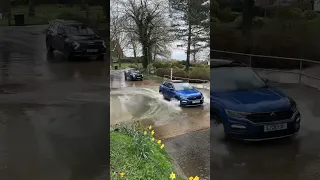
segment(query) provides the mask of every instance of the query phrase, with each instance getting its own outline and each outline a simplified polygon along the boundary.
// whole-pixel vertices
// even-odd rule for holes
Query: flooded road
[[[109,124],[108,120],[109,116],[109,68],[106,62],[82,60],[78,62],[66,62],[61,53],[47,54],[45,46],[45,35],[43,31],[46,26],[33,26],[31,27],[6,27],[0,28],[0,156],[0,179],[9,180],[89,180],[106,179],[109,175]]]
[[[230,141],[225,141],[222,126],[211,125],[211,163],[211,179],[230,180],[236,179],[241,180],[266,180],[270,179],[279,180],[316,180],[320,179],[320,115],[319,111],[320,99],[320,93],[317,89],[297,84],[274,84],[290,96],[294,98],[296,101],[302,117],[301,122],[301,127],[300,131],[296,137],[292,139],[287,139],[254,143],[245,143]]]
[[[162,95],[159,92],[159,82],[149,81],[150,80],[128,82],[124,80],[123,71],[118,71],[111,71],[111,80],[110,84],[111,88],[110,96],[111,116],[111,125],[138,120],[147,126],[152,125],[155,131],[155,138],[163,140],[167,148],[167,150],[181,170],[187,177],[197,175],[204,179],[208,179],[210,170],[209,167],[209,129],[210,123],[209,119],[210,115],[209,89],[198,89],[203,93],[205,100],[204,106],[186,108],[180,107],[178,102],[172,102],[164,100]]]

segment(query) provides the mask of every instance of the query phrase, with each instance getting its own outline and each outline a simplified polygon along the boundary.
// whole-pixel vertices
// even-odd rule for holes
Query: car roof
[[[210,68],[214,68],[227,67],[246,67],[248,66],[243,63],[235,60],[218,59],[217,59],[211,59],[210,62]]]
[[[187,81],[179,80],[172,80],[168,79],[167,81],[166,79],[166,82],[175,83],[185,83]]]

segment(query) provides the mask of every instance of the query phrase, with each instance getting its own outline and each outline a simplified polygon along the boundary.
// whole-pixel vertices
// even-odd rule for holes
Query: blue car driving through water
[[[233,61],[221,60],[211,60],[211,64],[210,79],[211,77],[210,97],[211,119],[223,125],[226,137],[248,141],[255,141],[273,139],[288,137],[295,135],[300,130],[300,114],[297,108],[296,102],[290,97],[285,94],[278,89],[270,86],[251,68],[244,65],[244,64]]]
[[[181,106],[195,106],[202,105],[204,101],[204,98],[202,93],[198,90],[193,87],[187,82],[185,82],[181,80],[166,80],[160,85],[159,89],[159,93],[161,93],[166,100],[177,100],[179,101]]]

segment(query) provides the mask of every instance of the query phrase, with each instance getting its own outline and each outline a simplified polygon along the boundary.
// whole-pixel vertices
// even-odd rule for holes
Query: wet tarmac
[[[201,179],[208,179],[210,170],[209,167],[209,134],[210,116],[209,89],[198,89],[204,94],[205,102],[203,106],[197,107],[192,107],[184,108],[179,106],[178,102],[172,102],[164,100],[161,94],[159,94],[159,82],[149,81],[150,80],[138,81],[125,81],[124,78],[123,71],[111,71],[111,80],[110,84],[111,88],[110,96],[111,114],[111,125],[138,120],[147,126],[152,125],[155,131],[155,138],[163,140],[167,150],[173,159],[178,169],[180,169],[185,176],[193,176],[197,175],[201,177]]]
[[[320,180],[320,114],[319,110],[320,100],[320,93],[317,89],[297,84],[274,84],[271,85],[279,87],[286,93],[295,99],[302,116],[301,125],[301,129],[297,136],[291,139],[287,139],[271,141],[267,141],[256,143],[245,143],[225,140],[224,138],[222,126],[211,125],[211,151],[210,155],[211,161],[211,179],[228,180],[266,180],[270,179],[277,180]]]
[[[83,60],[75,62],[66,62],[61,53],[47,54],[45,46],[45,36],[43,32],[46,26],[34,26],[30,27],[6,27],[0,28],[0,157],[0,180],[85,180],[108,179],[109,173],[109,119],[109,68],[106,62]]]

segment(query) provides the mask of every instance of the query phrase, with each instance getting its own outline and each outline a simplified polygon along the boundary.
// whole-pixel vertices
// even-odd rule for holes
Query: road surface
[[[6,27],[0,28],[0,156],[0,180],[87,180],[108,179],[109,175],[109,125],[108,121],[109,115],[109,72],[107,63],[86,61],[80,62],[66,62],[60,53],[56,53],[47,56],[45,45],[45,35],[43,31],[46,26],[31,26],[29,27]]]

